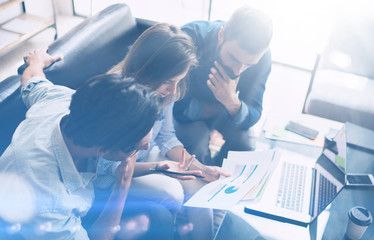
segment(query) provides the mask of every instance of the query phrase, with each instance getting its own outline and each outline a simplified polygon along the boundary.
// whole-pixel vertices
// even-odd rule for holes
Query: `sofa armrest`
[[[49,54],[54,55],[63,55],[64,59],[51,65],[45,72],[47,79],[56,84],[67,86],[71,88],[77,88],[85,81],[93,76],[104,73],[124,58],[128,50],[128,46],[132,44],[139,35],[139,31],[137,27],[136,21],[127,5],[123,4],[115,4],[105,9],[96,15],[87,19],[61,38],[57,40],[48,47]],[[25,64],[19,68],[18,73],[21,74],[25,68]]]
[[[150,27],[158,23],[158,22],[151,20],[140,18],[136,18],[137,27],[138,29],[141,33],[143,32]]]
[[[19,79],[21,79],[19,75],[14,75],[7,78],[0,82],[0,104],[14,92],[19,88],[21,80]]]
[[[25,117],[26,107],[24,104],[20,95],[19,87],[21,79],[21,76],[18,75],[9,77],[0,83],[0,133],[0,156],[9,144],[12,136],[15,130],[18,125]]]
[[[128,50],[128,46],[132,44],[140,34],[136,20],[132,15],[127,5],[123,4],[115,4],[105,9],[98,14],[87,19],[64,36],[53,43],[49,46],[48,51],[51,55],[64,55],[64,60],[55,63],[45,70],[46,77],[55,84],[63,85],[72,88],[76,88],[89,78],[98,74],[104,73],[124,58]],[[17,70],[20,75],[9,77],[0,83],[0,156],[10,142],[13,134],[20,122],[25,118],[25,114],[27,110],[20,96],[19,86],[22,73],[27,66],[23,65]],[[147,26],[145,22],[141,25],[145,28]]]

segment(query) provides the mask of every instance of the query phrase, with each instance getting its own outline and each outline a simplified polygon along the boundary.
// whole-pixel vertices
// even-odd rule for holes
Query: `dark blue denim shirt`
[[[185,97],[181,100],[175,103],[173,111],[174,117],[178,122],[190,122],[200,120],[203,110],[202,102],[220,104],[216,99],[206,83],[209,74],[217,55],[218,33],[220,29],[224,25],[224,21],[216,21],[212,22],[204,21],[195,21],[182,26],[182,30],[191,37],[196,48],[197,55],[199,62],[198,66],[190,72],[188,88]],[[263,56],[257,64],[244,71],[241,76],[237,88],[242,105],[238,113],[234,115],[229,115],[225,108],[222,108],[221,115],[225,115],[229,121],[239,128],[243,129],[247,129],[254,125],[261,117],[262,110],[263,96],[265,89],[265,85],[271,70],[271,54],[269,49]]]

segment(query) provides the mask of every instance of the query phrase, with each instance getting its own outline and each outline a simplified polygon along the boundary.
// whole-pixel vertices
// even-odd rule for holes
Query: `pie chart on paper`
[[[229,187],[225,190],[226,195],[227,194],[231,194],[235,192],[240,188],[235,186],[231,186]]]

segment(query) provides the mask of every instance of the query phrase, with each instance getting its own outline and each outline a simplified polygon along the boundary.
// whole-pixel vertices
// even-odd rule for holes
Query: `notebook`
[[[328,206],[344,187],[346,180],[345,170],[346,148],[346,144],[345,127],[342,127],[332,140],[335,144],[331,144],[331,140],[326,144],[317,160],[292,152],[283,151],[276,169],[260,201],[256,202],[252,201],[245,204],[245,212],[256,215],[276,220],[306,227],[309,224]]]

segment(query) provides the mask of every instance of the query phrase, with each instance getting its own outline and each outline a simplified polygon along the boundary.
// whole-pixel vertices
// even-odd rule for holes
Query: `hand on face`
[[[209,80],[207,80],[207,84],[217,100],[223,104],[227,109],[229,105],[240,104],[240,101],[236,93],[236,89],[238,84],[239,77],[235,79],[231,79],[222,66],[222,65],[215,61],[215,67],[211,68],[211,72],[209,75]]]
[[[58,56],[52,56],[47,53],[47,48],[42,48],[44,49],[40,49],[29,52],[24,58],[25,63],[28,65],[38,65],[42,68],[45,68],[49,66],[53,63],[62,59],[64,57],[60,55]]]
[[[121,160],[121,164],[117,167],[115,174],[115,178],[116,177],[118,183],[123,184],[124,184],[131,180],[131,179],[133,175],[135,164],[138,154],[139,153],[134,153],[136,154],[131,155],[122,161]]]

